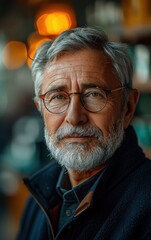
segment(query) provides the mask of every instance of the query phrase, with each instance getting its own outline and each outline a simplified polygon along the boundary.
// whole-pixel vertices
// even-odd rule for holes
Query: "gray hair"
[[[127,86],[130,90],[132,87],[132,81],[133,69],[132,65],[131,60],[128,54],[128,50],[126,45],[121,43],[110,42],[105,32],[101,30],[96,28],[84,27],[68,30],[60,34],[53,42],[49,41],[44,43],[37,51],[34,58],[31,68],[32,76],[34,83],[35,90],[35,94],[38,101],[38,97],[41,93],[41,90],[44,72],[46,65],[48,61],[50,62],[61,55],[66,53],[78,51],[84,49],[96,49],[99,51],[103,52],[108,55],[111,60],[113,67],[113,69],[122,87],[123,86]],[[124,92],[124,101],[125,103],[130,91],[126,89]]]

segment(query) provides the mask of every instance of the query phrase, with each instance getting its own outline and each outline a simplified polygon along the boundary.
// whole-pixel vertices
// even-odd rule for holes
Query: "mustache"
[[[72,135],[75,134],[76,134],[80,137],[94,137],[98,139],[100,141],[102,140],[103,136],[103,132],[98,128],[94,126],[80,127],[82,126],[78,127],[73,127],[69,126],[67,127],[60,127],[55,134],[54,134],[58,141],[62,140],[62,139]]]

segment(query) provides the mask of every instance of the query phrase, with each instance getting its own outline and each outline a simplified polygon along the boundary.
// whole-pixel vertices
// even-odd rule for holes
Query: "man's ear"
[[[125,107],[124,118],[124,128],[126,129],[129,125],[132,119],[133,118],[137,103],[139,99],[139,94],[137,90],[135,89],[133,89],[130,94],[127,102]]]

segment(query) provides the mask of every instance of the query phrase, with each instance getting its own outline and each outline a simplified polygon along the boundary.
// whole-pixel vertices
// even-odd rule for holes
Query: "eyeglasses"
[[[50,112],[56,114],[60,114],[66,111],[67,111],[68,108],[71,100],[71,95],[80,95],[80,100],[82,105],[87,111],[92,112],[94,113],[99,112],[105,107],[108,99],[108,95],[115,92],[123,89],[127,87],[125,86],[111,90],[103,89],[99,87],[96,87],[88,88],[81,92],[76,92],[68,93],[64,91],[57,89],[59,90],[51,90],[42,95],[39,96],[39,98],[41,98],[43,100],[45,108]]]

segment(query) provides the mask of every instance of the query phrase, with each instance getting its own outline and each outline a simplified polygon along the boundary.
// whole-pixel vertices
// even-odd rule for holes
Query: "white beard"
[[[80,172],[89,170],[97,167],[103,164],[113,155],[116,150],[120,146],[124,136],[124,130],[122,121],[121,121],[111,128],[110,132],[106,141],[103,138],[103,134],[101,130],[95,127],[89,126],[91,127],[63,127],[57,130],[55,134],[50,135],[45,126],[45,138],[46,144],[52,156],[56,159],[59,164],[69,170],[79,171]],[[73,133],[77,133],[81,136],[95,136],[96,140],[96,144],[93,144],[90,142],[84,144],[72,143],[64,143],[63,147],[58,146],[61,141],[64,137]]]

